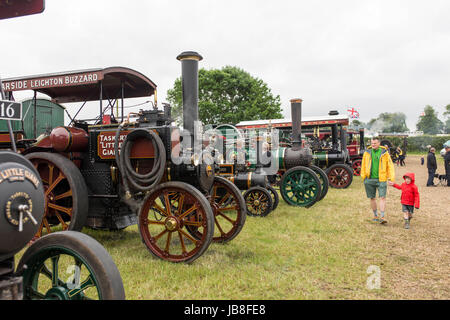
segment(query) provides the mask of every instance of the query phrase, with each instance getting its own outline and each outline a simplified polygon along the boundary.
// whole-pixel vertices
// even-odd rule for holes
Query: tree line
[[[282,109],[279,95],[274,95],[267,84],[262,80],[237,67],[231,66],[226,66],[220,69],[213,69],[207,70],[203,68],[199,70],[199,119],[205,124],[234,124],[241,121],[282,118]],[[394,113],[385,112],[365,123],[358,120],[351,121],[353,126],[362,127],[382,133],[404,132],[409,130],[406,124],[406,115],[400,112]],[[439,120],[438,113],[433,106],[427,105],[416,126],[417,130],[422,131],[426,134],[450,133],[450,103],[443,113],[443,120]],[[172,115],[178,124],[182,125],[182,85],[181,78],[177,78],[172,88],[167,91],[167,98],[172,106]]]
[[[373,118],[369,122],[365,123],[358,120],[352,120],[352,126],[368,128],[370,130],[382,133],[397,133],[404,132],[409,130],[406,124],[406,115],[400,112],[396,113],[390,113],[386,112],[380,114],[377,118]],[[427,105],[424,109],[423,113],[421,114],[415,128],[419,131],[423,131],[426,134],[433,135],[442,133],[446,134],[450,134],[450,104],[445,107],[445,111],[443,113],[443,120],[439,119],[438,113],[433,106]]]

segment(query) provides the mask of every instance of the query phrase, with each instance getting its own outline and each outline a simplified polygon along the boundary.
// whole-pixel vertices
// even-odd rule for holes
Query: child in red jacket
[[[410,221],[412,218],[414,208],[419,209],[420,203],[420,199],[418,189],[414,182],[415,182],[415,173],[406,173],[403,177],[405,181],[401,186],[390,181],[389,180],[388,184],[402,191],[401,198],[402,210],[404,214],[404,219],[405,223],[404,228],[406,229],[410,229]]]

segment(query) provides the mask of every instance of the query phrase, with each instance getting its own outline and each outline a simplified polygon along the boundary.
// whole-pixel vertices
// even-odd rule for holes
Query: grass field
[[[136,225],[119,232],[107,232],[85,229],[84,231],[101,242],[111,254],[121,273],[123,280],[127,299],[259,299],[450,299],[450,206],[450,187],[425,188],[426,167],[420,165],[420,156],[409,156],[406,161],[407,167],[396,167],[396,182],[401,183],[403,173],[411,171],[416,173],[417,184],[421,193],[421,206],[411,223],[411,230],[403,229],[399,190],[389,187],[387,207],[388,225],[380,225],[371,222],[371,212],[361,179],[356,176],[350,188],[342,190],[331,189],[325,199],[308,209],[290,207],[281,200],[277,209],[264,218],[248,217],[243,230],[236,239],[226,245],[212,244],[204,255],[191,264],[173,264],[152,258],[141,240]],[[381,287],[377,289],[368,289],[367,282],[374,270],[380,270]],[[443,164],[440,160],[438,172],[443,172]]]

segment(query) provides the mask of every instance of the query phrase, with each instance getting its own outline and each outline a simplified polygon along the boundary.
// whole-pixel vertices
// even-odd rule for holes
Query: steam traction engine
[[[325,169],[329,182],[330,186],[334,188],[346,188],[351,185],[353,178],[353,170],[351,166],[351,162],[347,145],[347,135],[346,128],[342,125],[336,123],[331,125],[331,145],[324,145],[322,141],[319,138],[319,131],[322,126],[317,124],[314,129],[316,133],[313,137],[313,141],[310,143],[313,154],[314,163],[318,166]]]
[[[272,202],[278,203],[276,191],[272,187],[268,187],[268,181],[273,182],[276,176],[281,175],[279,183],[281,196],[288,204],[303,207],[309,207],[326,196],[328,188],[328,183],[325,172],[312,164],[312,154],[310,149],[302,146],[301,137],[301,99],[292,99],[291,103],[292,125],[292,147],[276,147],[273,134],[270,127],[266,134],[258,137],[254,144],[248,143],[245,151],[246,159],[253,158],[257,162],[249,162],[242,166],[227,164],[221,166],[221,173],[227,175],[242,189],[247,190],[244,196],[246,200],[248,211],[252,211],[251,206],[260,205],[261,199],[268,199],[268,190],[271,194],[276,193],[276,198],[272,196]],[[270,160],[261,163],[260,158],[263,153]],[[267,206],[272,203],[269,198]],[[257,156],[250,157],[253,152]],[[239,151],[236,156],[239,157]]]
[[[203,59],[197,52],[185,52],[176,57],[182,64],[183,105],[184,131],[173,126],[168,104],[163,110],[156,109],[130,114],[120,124],[107,118],[101,105],[97,124],[90,125],[82,121],[73,121],[73,126],[55,128],[48,137],[40,140],[25,152],[28,159],[33,162],[44,183],[46,198],[46,212],[37,235],[52,232],[55,226],[67,230],[79,230],[84,226],[100,229],[119,230],[137,222],[142,240],[153,256],[173,262],[192,262],[204,253],[212,241],[223,242],[232,240],[241,230],[246,218],[244,201],[238,189],[230,182],[214,175],[215,164],[209,160],[207,150],[202,149],[201,130],[193,126],[198,119],[198,62]],[[146,92],[155,93],[155,86],[145,76],[133,71],[132,76],[144,79],[147,86]],[[96,86],[100,88],[100,98],[107,82],[107,73]],[[115,72],[110,82],[112,86],[120,75]],[[131,87],[137,88],[137,78]],[[135,116],[135,122],[130,121],[131,116]],[[73,87],[74,93],[79,87]]]
[[[43,218],[44,212],[44,188],[38,173],[32,164],[22,156],[10,151],[0,151],[0,192],[2,196],[0,200],[0,300],[35,299],[67,300],[100,299],[124,299],[125,295],[120,273],[107,251],[94,239],[78,232],[56,232],[35,241],[24,253],[15,271],[14,255],[26,246],[36,233]]]
[[[328,181],[323,171],[318,167],[313,165],[313,156],[310,148],[302,146],[302,124],[301,119],[302,103],[302,99],[291,99],[291,106],[292,128],[292,147],[280,148],[278,157],[280,162],[280,168],[283,173],[279,184],[281,195],[286,202],[291,205],[298,206],[309,207],[318,201],[324,198],[328,190]]]
[[[263,165],[260,160],[262,153],[267,153],[267,143],[263,136],[248,137],[244,137],[238,129],[232,125],[227,124],[223,124],[215,127],[216,136],[222,145],[225,156],[225,162],[220,164],[216,174],[229,180],[235,184],[241,191],[245,191],[243,196],[245,200],[247,215],[263,217],[275,210],[279,202],[279,197],[277,192],[270,184],[268,180],[267,174],[263,172]]]

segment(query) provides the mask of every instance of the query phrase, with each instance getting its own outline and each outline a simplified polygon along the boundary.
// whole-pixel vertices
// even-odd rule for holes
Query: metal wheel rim
[[[25,299],[69,300],[88,300],[93,299],[86,295],[86,290],[93,291],[89,289],[95,287],[96,299],[102,300],[102,295],[99,287],[99,283],[90,266],[83,258],[74,251],[67,248],[53,246],[44,249],[35,254],[27,264],[28,268],[24,270],[23,277],[24,295]],[[62,255],[74,258],[74,264],[70,265],[65,269],[60,269],[60,264]],[[49,280],[51,281],[51,287],[42,294],[42,287],[49,288],[49,283],[43,283]],[[89,276],[85,277],[82,273],[85,268]],[[60,277],[61,273],[65,275],[67,282]],[[52,267],[48,267],[49,259]],[[94,292],[89,292],[91,296]],[[66,266],[67,262],[63,264]]]
[[[353,160],[352,166],[353,170],[353,174],[356,176],[360,176],[361,169],[361,165],[362,161],[360,160],[355,160],[354,162]]]
[[[239,221],[241,221],[244,210],[240,205],[237,199],[241,195],[236,193],[229,187],[225,183],[215,180],[211,193],[210,203],[214,214],[215,228],[220,234],[220,236],[214,236],[212,241],[219,242],[223,242],[233,237],[239,228]],[[228,230],[224,227],[232,225]],[[219,191],[225,189],[226,193],[224,193]],[[234,221],[229,215],[235,217]]]
[[[44,186],[45,208],[44,216],[35,237],[40,237],[44,235],[44,227],[47,234],[60,230],[56,230],[60,224],[62,230],[64,231],[69,229],[72,217],[73,203],[73,191],[67,178],[63,172],[53,163],[45,159],[36,158],[30,160],[38,171]],[[43,166],[48,167],[48,174],[43,170]],[[61,204],[65,202],[69,203],[69,205],[65,204]],[[58,224],[54,224],[57,220]]]
[[[309,206],[315,203],[320,195],[318,191],[319,191],[319,187],[316,181],[319,180],[314,172],[312,174],[308,171],[299,169],[290,172],[286,172],[282,179],[280,190],[284,200],[292,205],[304,207]]]
[[[254,190],[249,190],[245,195],[245,199],[247,210],[247,214],[251,216],[264,216],[268,214],[271,210],[272,205],[271,204],[271,197],[269,193],[265,193],[261,190],[256,189]]]
[[[350,175],[348,171],[343,167],[335,167],[330,170],[327,175],[328,175],[330,185],[335,188],[344,188],[350,184],[351,182]]]
[[[178,187],[173,186],[155,191],[145,202],[139,217],[140,232],[147,247],[152,253],[159,258],[172,262],[181,262],[192,258],[201,251],[203,247],[208,241],[207,237],[208,231],[207,216],[205,210],[195,196],[188,191]],[[196,228],[201,228],[198,238],[192,236],[186,228],[188,226]],[[160,226],[152,229],[151,226]],[[160,201],[162,195],[164,201]]]

